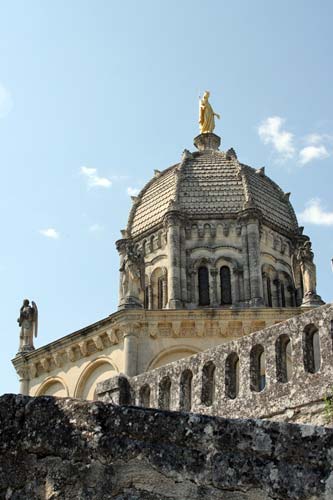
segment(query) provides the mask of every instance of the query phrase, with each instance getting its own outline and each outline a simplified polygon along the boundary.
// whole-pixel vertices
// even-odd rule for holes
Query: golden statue
[[[199,110],[199,121],[200,131],[202,134],[207,133],[212,133],[215,127],[215,123],[214,116],[220,119],[220,115],[214,112],[208,100],[210,95],[210,91],[205,91],[204,96],[200,99]]]

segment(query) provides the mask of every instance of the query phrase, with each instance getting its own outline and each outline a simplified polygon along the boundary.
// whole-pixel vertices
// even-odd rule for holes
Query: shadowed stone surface
[[[98,402],[89,403],[85,401],[47,397],[31,398],[25,396],[5,395],[0,400],[0,498],[13,500],[24,499],[75,499],[160,500],[173,499],[182,500],[211,499],[237,500],[296,499],[333,499],[333,485],[332,462],[333,458],[333,430],[324,428],[254,420],[231,420],[201,415],[115,406]]]

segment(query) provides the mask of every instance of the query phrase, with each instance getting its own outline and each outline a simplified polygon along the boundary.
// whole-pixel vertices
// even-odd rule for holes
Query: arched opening
[[[288,335],[283,334],[278,337],[275,344],[276,362],[276,367],[277,379],[279,382],[286,383],[291,379],[292,371],[291,343]]]
[[[261,392],[265,388],[266,382],[266,376],[265,355],[263,345],[257,344],[251,349],[250,356],[250,386],[251,390],[257,392]]]
[[[167,274],[165,269],[161,268],[156,268],[153,272],[151,276],[151,285],[152,293],[151,302],[152,300],[151,309],[165,309],[167,302]]]
[[[267,296],[267,305],[268,307],[272,307],[272,292],[271,281],[270,277],[268,277],[266,278]]]
[[[75,397],[87,400],[93,400],[97,398],[95,392],[98,383],[102,381],[117,375],[117,372],[113,365],[107,360],[104,358],[98,359],[90,363],[83,371],[79,378],[75,392],[74,397]]]
[[[159,277],[157,282],[157,286],[158,290],[157,291],[157,307],[158,309],[162,309],[164,307],[163,294],[163,283],[164,279],[161,277]]]
[[[225,392],[227,397],[231,399],[235,399],[239,393],[239,359],[238,354],[234,352],[229,354],[226,360],[225,369]]]
[[[313,324],[309,324],[304,328],[303,335],[303,356],[305,372],[306,371],[310,373],[315,373],[319,371],[321,362],[320,347],[320,342],[318,328]]]
[[[215,365],[211,360],[204,365],[202,372],[202,386],[201,401],[203,405],[210,406],[213,404],[215,397]]]
[[[169,376],[164,376],[166,377],[163,377],[159,384],[158,406],[160,409],[164,410],[168,410],[170,409],[171,395],[171,381]]]
[[[146,371],[158,368],[172,362],[177,361],[198,353],[200,350],[191,346],[183,345],[178,345],[164,350],[154,357],[146,368]]]
[[[280,288],[281,302],[281,307],[286,307],[286,301],[285,292],[285,288],[284,283],[281,282]]]
[[[220,270],[220,275],[221,297],[221,305],[231,305],[232,303],[231,281],[231,279],[230,270],[228,266],[222,266]]]
[[[146,408],[149,408],[150,406],[150,387],[147,383],[140,388],[139,395],[139,402],[140,406],[142,406]]]
[[[198,276],[199,298],[199,305],[202,306],[206,306],[210,304],[209,287],[209,280],[208,271],[207,267],[203,266],[201,266],[198,270]]]
[[[185,411],[190,411],[192,406],[192,381],[193,375],[191,371],[192,370],[187,369],[181,374],[180,385],[180,410]]]
[[[144,289],[144,309],[148,309],[149,307],[149,287],[147,284]]]
[[[40,396],[45,395],[57,397],[67,397],[68,395],[68,390],[64,383],[61,379],[57,378],[51,378],[47,380],[38,388],[38,389],[35,395],[36,396]]]

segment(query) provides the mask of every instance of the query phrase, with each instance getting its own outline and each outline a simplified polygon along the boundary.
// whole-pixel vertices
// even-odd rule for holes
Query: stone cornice
[[[28,371],[30,379],[51,372],[68,363],[75,363],[80,359],[102,351],[107,348],[122,342],[124,336],[130,333],[134,333],[139,337],[149,337],[153,338],[162,337],[196,337],[205,335],[222,337],[246,335],[256,327],[257,322],[273,322],[281,315],[281,321],[292,316],[305,312],[304,308],[291,308],[275,309],[271,308],[241,309],[204,308],[189,310],[148,310],[136,309],[119,311],[87,327],[66,336],[28,353],[20,353],[12,361],[15,368],[19,375]]]

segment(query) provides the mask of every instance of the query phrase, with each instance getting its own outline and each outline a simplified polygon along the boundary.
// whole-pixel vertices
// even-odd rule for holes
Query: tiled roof
[[[287,196],[277,185],[261,172],[238,162],[237,157],[215,150],[205,150],[186,155],[182,162],[158,174],[145,186],[134,203],[129,217],[128,230],[132,236],[136,237],[160,224],[171,202],[175,202],[179,211],[190,217],[205,217],[234,216],[250,205],[260,210],[267,222],[284,232],[295,233],[298,227],[296,216]]]
[[[206,216],[220,214],[236,214],[242,210],[245,199],[237,160],[227,160],[225,153],[211,150],[193,154],[193,158],[186,161],[181,170],[181,175],[178,192],[178,204],[181,210],[190,215],[202,215]]]

